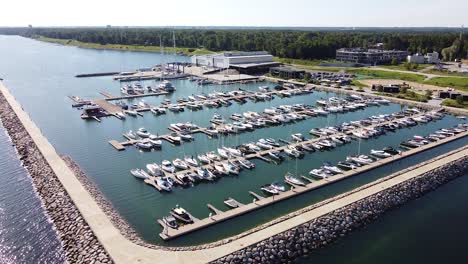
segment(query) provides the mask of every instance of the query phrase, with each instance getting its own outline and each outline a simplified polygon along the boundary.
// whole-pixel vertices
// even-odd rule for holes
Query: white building
[[[214,68],[242,68],[244,69],[252,67],[270,66],[278,64],[274,60],[272,55],[264,51],[257,51],[255,52],[228,52],[217,54],[193,56],[191,57],[192,64],[199,66],[204,66]]]
[[[431,53],[427,53],[425,56],[421,54],[417,53],[413,55],[411,55],[407,57],[407,61],[411,63],[424,64],[436,64],[440,62],[439,55],[437,52],[433,52]]]

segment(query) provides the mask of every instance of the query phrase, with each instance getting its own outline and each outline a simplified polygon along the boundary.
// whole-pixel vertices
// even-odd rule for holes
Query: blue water
[[[404,106],[392,104],[344,114],[313,118],[289,125],[267,128],[235,136],[210,139],[202,134],[196,135],[194,142],[175,147],[165,142],[162,151],[143,153],[132,147],[120,152],[115,151],[107,142],[112,139],[123,140],[122,133],[144,127],[154,134],[168,133],[167,126],[172,123],[189,121],[201,126],[208,126],[210,117],[216,112],[226,117],[235,112],[260,111],[267,107],[296,103],[314,104],[317,99],[335,95],[322,92],[259,103],[249,102],[243,105],[234,104],[229,108],[209,109],[194,112],[188,111],[178,114],[169,113],[165,116],[155,117],[149,112],[138,118],[128,118],[124,121],[113,118],[104,118],[101,123],[79,119],[80,111],[71,108],[71,103],[67,96],[76,95],[85,98],[103,98],[98,92],[105,91],[117,95],[121,84],[109,77],[87,78],[75,78],[75,74],[96,72],[125,71],[151,66],[166,61],[187,61],[188,57],[174,56],[165,56],[155,53],[95,50],[61,46],[18,37],[0,36],[0,74],[9,88],[58,151],[71,157],[77,162],[122,215],[146,241],[163,244],[158,235],[162,228],[154,221],[167,214],[178,203],[201,219],[209,214],[206,204],[211,203],[220,209],[226,209],[222,202],[228,195],[242,202],[250,202],[252,198],[247,191],[258,191],[261,185],[282,179],[287,171],[305,174],[311,169],[319,167],[324,161],[337,162],[349,154],[362,153],[389,145],[397,146],[399,142],[416,134],[426,134],[440,128],[454,125],[459,121],[451,116],[428,124],[406,129],[377,138],[362,142],[360,148],[357,141],[329,152],[313,153],[300,160],[288,160],[279,166],[256,161],[257,168],[249,172],[244,172],[238,177],[226,177],[212,184],[200,184],[192,188],[176,190],[169,194],[157,192],[154,188],[131,176],[128,171],[133,168],[143,168],[147,163],[173,159],[187,155],[194,155],[214,149],[222,145],[236,145],[266,137],[289,139],[291,133],[301,133],[306,135],[311,128],[339,124],[345,121],[356,120],[373,115],[400,111]],[[341,182],[282,203],[164,244],[171,245],[189,245],[212,241],[238,233],[292,211],[355,187],[459,146],[468,142],[464,139],[453,143]],[[156,104],[165,99],[174,100],[187,95],[239,89],[257,90],[258,86],[271,83],[263,83],[225,86],[215,85],[200,87],[187,80],[178,80],[173,82],[177,89],[173,95],[143,99],[148,103]],[[157,85],[156,81],[146,81],[144,85]],[[130,101],[135,104],[141,99]]]
[[[22,166],[11,143],[4,129],[0,124],[0,234],[0,263],[61,263],[65,260],[60,243],[52,226],[45,214],[36,192],[34,191],[30,177]]]

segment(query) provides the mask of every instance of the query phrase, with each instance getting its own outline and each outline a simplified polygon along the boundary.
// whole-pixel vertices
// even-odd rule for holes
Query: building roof
[[[265,66],[276,66],[280,64],[281,63],[275,62],[262,62],[258,63],[242,63],[238,64],[234,63],[230,63],[230,67],[240,68],[244,69],[256,67]]]
[[[294,68],[286,67],[272,67],[270,70],[285,72],[291,73],[304,72],[306,71],[303,70],[299,70]]]

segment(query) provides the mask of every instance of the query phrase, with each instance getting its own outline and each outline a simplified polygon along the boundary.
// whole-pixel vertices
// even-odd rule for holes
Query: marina
[[[3,74],[13,93],[60,154],[64,153],[71,156],[119,213],[145,241],[157,246],[190,246],[219,241],[234,236],[301,208],[356,187],[418,162],[450,150],[466,142],[466,137],[439,145],[429,150],[412,155],[362,173],[357,177],[350,177],[331,185],[306,192],[299,191],[310,185],[329,182],[351,172],[335,175],[321,180],[310,175],[310,170],[322,168],[326,162],[334,166],[348,157],[359,153],[371,156],[371,150],[379,151],[388,146],[399,148],[400,144],[416,135],[424,136],[443,128],[450,128],[463,121],[448,113],[442,119],[388,132],[384,135],[367,139],[354,139],[350,142],[325,151],[315,149],[315,153],[304,152],[303,158],[296,159],[283,151],[307,144],[319,144],[320,138],[310,132],[368,118],[372,116],[385,115],[404,111],[412,107],[392,102],[380,105],[370,105],[356,110],[341,112],[334,107],[326,114],[318,109],[325,110],[328,106],[315,104],[319,101],[328,101],[334,97],[344,100],[349,96],[334,90],[323,91],[320,85],[294,86],[259,80],[246,83],[222,84],[193,80],[189,78],[169,80],[177,89],[172,92],[157,94],[145,90],[144,94],[125,95],[120,90],[133,82],[121,82],[110,76],[75,78],[76,73],[107,72],[123,61],[127,61],[120,69],[126,71],[160,63],[164,59],[158,54],[120,52],[116,51],[102,52],[78,49],[77,53],[89,54],[98,58],[99,64],[88,66],[86,60],[64,66],[61,60],[55,60],[62,47],[44,45],[32,41],[23,48],[29,50],[28,45],[38,45],[47,55],[48,60],[64,68],[64,72],[57,74],[31,71],[31,82],[38,83],[38,87],[31,92],[31,87],[22,82],[11,81],[15,73]],[[171,161],[192,157],[199,163],[199,168],[214,168],[214,164],[221,170],[226,170],[221,162],[201,164],[197,156],[224,148],[236,149],[243,145],[273,138],[280,146],[268,150],[262,150],[236,158],[229,158],[232,162],[246,159],[256,165],[254,169],[243,169],[236,175],[216,176],[220,180],[194,182],[187,184],[177,175],[196,171],[189,165],[188,170],[177,169],[175,174],[165,173],[175,184],[169,193],[155,183],[156,176],[142,180],[131,175],[129,171],[138,168],[146,171],[146,165]],[[186,210],[201,222],[211,214],[216,219],[234,210],[252,205],[254,199],[259,203],[264,203],[274,198],[260,189],[275,182],[283,183],[288,172],[305,183],[306,187],[296,186],[291,192],[289,183],[285,184],[286,192],[301,193],[273,204],[216,223],[165,241],[158,235],[164,231],[158,220],[169,215],[170,211],[178,205]],[[254,124],[258,119],[247,120],[243,113],[255,112],[262,116],[274,116],[263,111],[293,105],[302,105],[311,108],[306,110],[313,114],[301,120],[255,128],[244,132],[220,134],[216,137],[200,131],[191,134],[192,140],[174,144],[161,137],[172,135],[171,124],[195,124],[200,129],[227,128],[237,122]],[[98,117],[102,122],[85,122],[76,117],[82,112],[70,107],[70,102],[77,108],[83,108],[94,100],[101,100],[99,104],[115,115],[110,118]],[[135,147],[141,138],[137,137],[137,141],[122,137],[131,130],[136,133],[140,128],[146,128],[148,133],[156,135],[162,143],[161,148],[148,151]],[[228,101],[233,104],[216,107],[202,106],[200,110],[191,109],[190,101],[184,102],[179,99],[189,100],[191,95],[199,102]],[[227,93],[241,90],[246,93],[225,98],[207,98],[211,94]],[[162,82],[158,80],[134,81],[144,87],[158,87]],[[132,114],[124,113],[125,119],[117,117],[119,112],[123,112],[120,102],[127,104]],[[157,115],[150,110],[156,108],[165,108],[166,114]],[[278,85],[283,86],[290,95],[279,94],[280,90],[273,89]],[[275,97],[270,100],[258,100],[265,92]],[[301,95],[291,92],[308,89],[312,92]],[[238,121],[229,118],[237,113],[245,120]],[[224,120],[224,124],[213,119],[216,113]],[[169,109],[182,106],[185,111],[175,112]],[[55,103],[44,106],[44,100],[36,98],[45,98]],[[29,57],[17,62],[28,66]],[[307,113],[294,110],[290,114],[303,115]],[[294,142],[300,138],[299,133],[305,138],[305,142]],[[141,106],[140,102],[148,104],[146,108]],[[342,134],[331,134],[327,137],[333,137]],[[207,97],[206,101],[196,95]],[[281,191],[274,199],[282,196]],[[181,61],[188,58],[180,56]],[[280,150],[277,157],[274,152]],[[13,44],[19,47],[23,44]]]
[[[177,229],[164,227],[164,229],[160,234],[161,238],[165,240],[169,240],[207,227],[238,216],[273,204],[316,189],[345,179],[386,164],[391,163],[415,154],[435,147],[442,144],[467,136],[468,132],[466,131],[457,135],[443,139],[441,141],[428,144],[419,148],[417,148],[401,153],[401,155],[394,156],[379,160],[377,162],[349,171],[345,172],[341,175],[335,176],[325,181],[318,181],[310,183],[303,187],[295,187],[288,191],[282,192],[280,194],[267,197],[263,197],[253,192],[249,192],[257,199],[254,202],[234,208],[228,211],[222,212],[217,209],[215,215],[196,221],[192,224],[179,226]],[[208,207],[213,208],[210,204]]]

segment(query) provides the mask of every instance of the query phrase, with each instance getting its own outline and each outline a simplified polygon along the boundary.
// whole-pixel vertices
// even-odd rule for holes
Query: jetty
[[[468,136],[468,131],[464,132],[423,146],[403,152],[401,154],[379,160],[379,161],[330,177],[327,181],[323,180],[314,181],[307,184],[301,188],[295,188],[281,193],[277,195],[267,197],[263,197],[253,192],[248,192],[256,198],[256,201],[224,212],[221,212],[210,217],[198,220],[191,224],[181,226],[177,229],[168,228],[159,234],[163,240],[170,240],[216,224],[248,213],[297,196],[336,182],[358,175],[365,172],[394,162],[447,143]]]

